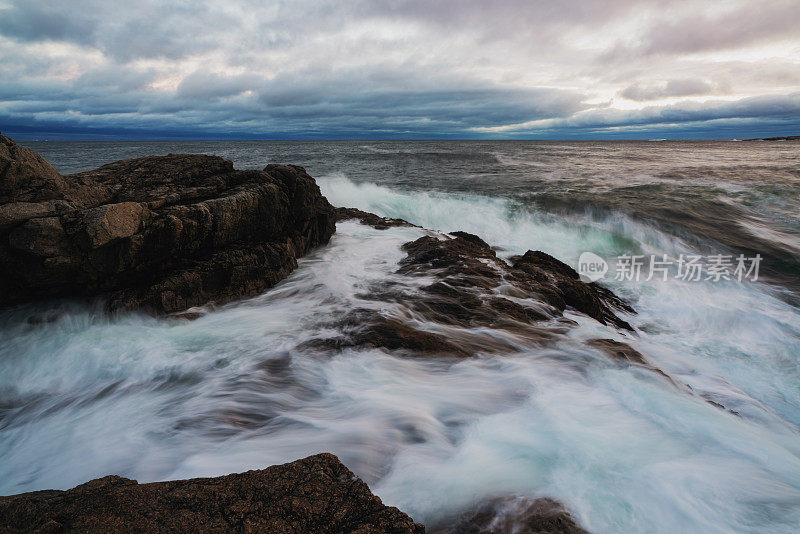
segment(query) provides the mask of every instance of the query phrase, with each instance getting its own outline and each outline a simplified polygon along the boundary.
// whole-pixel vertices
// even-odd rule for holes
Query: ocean
[[[263,295],[206,310],[194,321],[159,319],[137,313],[110,318],[94,305],[76,302],[41,303],[0,311],[0,494],[69,487],[109,473],[147,481],[227,474],[281,463],[324,451],[333,452],[385,501],[427,524],[443,521],[474,503],[507,494],[558,498],[590,532],[790,532],[800,526],[800,142],[667,141],[655,142],[282,142],[241,141],[235,142],[26,142],[64,174],[87,170],[118,159],[172,153],[202,153],[224,156],[240,168],[263,168],[268,162],[304,165],[331,203],[404,219],[431,230],[471,232],[493,245],[502,258],[540,249],[579,269],[583,253],[590,252],[608,263],[608,272],[599,281],[630,302],[639,313],[623,316],[637,331],[629,336],[573,311],[566,313],[573,326],[552,325],[555,341],[547,345],[520,342],[512,355],[483,355],[458,361],[402,357],[381,349],[318,350],[304,343],[331,329],[331,319],[359,306],[402,317],[402,303],[364,299],[384,283],[409,283],[396,275],[402,244],[424,235],[425,229],[406,227],[379,230],[350,221],[340,222],[330,244],[305,257],[291,276]],[[594,337],[625,340],[675,381],[646,369],[612,361],[586,342]],[[684,258],[698,258],[709,266],[717,256],[732,262],[726,278],[706,269],[697,279],[679,275]],[[647,276],[655,258],[671,265],[668,273]],[[625,258],[641,258],[641,277],[625,269]],[[51,322],[30,323],[29,316],[58,309]],[[733,274],[738,257],[746,259],[749,272]],[[505,335],[484,329],[473,334],[489,338]]]

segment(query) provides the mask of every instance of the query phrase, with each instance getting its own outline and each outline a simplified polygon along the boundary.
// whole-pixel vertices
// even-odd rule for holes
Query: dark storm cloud
[[[26,41],[53,40],[68,40],[83,43],[91,42],[94,29],[94,23],[89,17],[77,16],[75,12],[69,9],[63,9],[66,5],[50,2],[38,2],[32,1],[12,5],[4,7],[0,4],[0,34]]]
[[[132,68],[116,67],[90,70],[82,74],[74,85],[78,87],[86,88],[87,91],[107,91],[128,92],[141,90],[145,88],[148,84],[152,83],[156,75],[154,71],[149,69],[143,70],[137,70]]]
[[[367,0],[264,2],[257,0],[140,1],[124,3],[99,0],[0,0],[0,130],[12,125],[23,130],[151,131],[240,136],[318,137],[462,137],[510,135],[543,131],[514,125],[544,122],[550,134],[674,127],[726,120],[772,123],[796,119],[800,63],[794,53],[758,60],[697,60],[692,54],[790,41],[785,50],[800,47],[795,30],[800,24],[797,2],[784,0],[763,4],[747,2],[703,6],[684,0],[641,2],[613,0],[606,2],[531,0],[464,0],[372,2]],[[659,108],[646,103],[667,98],[687,100]],[[624,110],[613,107],[616,96],[640,109]],[[698,98],[718,98],[725,95],[734,102],[697,102]]]
[[[28,42],[49,41],[60,41],[93,46],[114,58],[121,60],[141,58],[162,57],[174,59],[213,48],[214,42],[212,29],[217,25],[232,24],[239,22],[201,2],[159,2],[151,0],[141,0],[124,4],[99,0],[54,1],[46,0],[26,0],[13,2],[7,7],[0,6],[0,35]]]
[[[795,118],[800,117],[800,93],[789,95],[772,95],[747,98],[732,102],[710,102],[679,104],[662,107],[650,107],[624,114],[616,120],[612,120],[613,124],[640,124],[708,121],[722,119],[743,119],[782,117]]]
[[[17,100],[4,108],[11,115],[68,113],[81,112],[71,119],[77,123],[97,122],[95,115],[110,114],[105,119],[120,126],[139,128],[160,124],[184,128],[219,129],[222,124],[227,131],[274,131],[299,132],[323,129],[364,133],[372,130],[412,132],[422,135],[439,133],[452,135],[462,132],[475,124],[502,125],[518,121],[567,116],[585,107],[580,94],[548,89],[511,90],[501,88],[422,90],[359,90],[360,85],[347,80],[329,81],[325,87],[260,81],[244,77],[223,78],[194,75],[189,83],[181,85],[175,94],[155,95],[146,90],[115,93],[94,85],[76,90],[71,84],[52,83],[29,86],[0,85],[0,90]],[[134,86],[148,75],[142,73],[129,80]],[[259,87],[258,91],[244,96],[249,87]],[[197,106],[199,96],[204,105]]]

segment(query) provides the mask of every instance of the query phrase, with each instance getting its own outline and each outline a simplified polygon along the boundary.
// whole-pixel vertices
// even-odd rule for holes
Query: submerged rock
[[[519,496],[495,499],[484,504],[472,513],[466,514],[459,520],[455,521],[453,525],[434,527],[428,531],[435,534],[588,534],[588,532],[579,526],[562,504],[550,498],[533,499]]]
[[[424,533],[424,527],[396,508],[385,506],[377,496],[332,454],[319,454],[298,461],[265,469],[213,478],[204,478],[144,484],[117,476],[100,478],[66,491],[47,490],[0,498],[0,531],[12,533],[23,532],[55,533],[62,532],[104,533],[127,532],[263,532],[295,534],[315,533],[397,533]]]
[[[334,325],[344,333],[341,337],[310,341],[303,346],[332,349],[341,349],[349,347],[370,347],[383,348],[395,351],[401,351],[409,355],[418,355],[470,356],[470,352],[465,347],[455,344],[442,335],[424,331],[396,318],[389,318],[367,309],[355,309]]]
[[[145,309],[158,313],[171,313],[213,301],[218,303],[262,292],[284,278],[296,267],[296,259],[318,245],[326,244],[335,230],[335,213],[313,180],[301,166],[268,165],[264,170],[235,170],[231,162],[215,156],[195,155],[171,155],[118,161],[93,170],[63,177],[38,154],[0,135],[0,278],[0,307],[43,298],[100,296],[108,298],[110,309]]]
[[[611,339],[590,339],[587,343],[601,350],[613,359],[623,362],[628,362],[650,367],[650,364],[641,353],[628,344]]]
[[[683,383],[675,379],[662,370],[657,367],[638,351],[626,343],[610,339],[589,339],[586,343],[598,349],[619,363],[626,365],[634,365],[651,371],[661,376],[676,388],[689,394],[694,396],[696,395],[693,389],[689,384]],[[717,402],[708,394],[701,393],[698,397],[714,407],[725,410],[734,415],[741,416],[739,412],[729,409],[721,403]]]

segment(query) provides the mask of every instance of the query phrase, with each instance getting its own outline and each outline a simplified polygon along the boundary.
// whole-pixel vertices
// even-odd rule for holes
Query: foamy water
[[[638,330],[627,336],[577,313],[567,314],[579,324],[556,334],[552,347],[520,346],[518,353],[449,361],[398,357],[377,348],[331,353],[298,348],[304,341],[337,334],[330,322],[355,307],[370,307],[388,315],[402,313],[397,304],[364,300],[363,294],[386,280],[409,285],[425,283],[393,274],[404,255],[399,246],[422,235],[423,229],[397,228],[381,231],[352,222],[343,222],[329,245],[303,259],[294,274],[264,295],[216,309],[191,322],[157,319],[135,314],[110,318],[83,304],[57,303],[19,308],[0,315],[0,494],[70,486],[111,473],[146,481],[225,474],[284,462],[322,451],[334,452],[385,501],[431,525],[480,500],[510,494],[553,497],[564,502],[583,526],[593,532],[791,532],[800,524],[800,314],[771,286],[759,283],[665,282],[607,282],[616,292],[629,298],[640,314],[626,317]],[[412,190],[353,180],[339,171],[317,178],[330,202],[409,220],[436,231],[467,230],[502,248],[501,257],[539,248],[572,264],[585,249],[607,257],[625,252],[678,254],[694,251],[692,243],[621,213],[564,217],[528,209],[518,201],[474,193]],[[625,340],[673,378],[680,388],[648,369],[620,365],[584,342],[599,337]],[[52,322],[29,324],[31,316],[51,316]]]

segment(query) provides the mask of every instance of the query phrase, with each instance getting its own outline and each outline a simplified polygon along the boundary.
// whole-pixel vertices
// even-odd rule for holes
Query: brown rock
[[[171,155],[118,161],[87,172],[62,177],[37,154],[0,135],[0,280],[0,307],[43,298],[102,296],[109,299],[111,309],[146,309],[156,313],[176,312],[212,301],[219,303],[262,292],[284,278],[296,267],[296,258],[329,240],[335,229],[334,212],[314,181],[300,166],[269,165],[262,171],[237,171],[229,161],[211,155]]]
[[[603,323],[630,330],[631,326],[615,314],[613,308],[632,313],[633,309],[610,291],[596,284],[585,284],[574,270],[562,262],[540,251],[529,251],[524,255],[513,259],[511,265],[497,257],[495,251],[479,237],[463,232],[452,232],[453,239],[439,239],[433,236],[425,236],[403,246],[409,255],[401,263],[400,272],[406,274],[437,274],[442,281],[427,287],[424,291],[436,297],[424,301],[423,307],[433,312],[435,321],[447,322],[448,316],[453,324],[493,326],[509,321],[526,323],[558,316],[569,306]],[[539,309],[497,296],[490,290],[505,284],[518,291],[518,296],[539,298],[551,308],[549,316]]]
[[[8,242],[13,250],[44,258],[57,256],[67,251],[68,245],[64,229],[58,216],[29,219],[23,224],[13,229],[8,235]]]
[[[25,147],[17,145],[10,139],[0,134],[0,205],[15,202],[38,202],[56,199],[64,199],[67,185],[63,177],[37,153]]]
[[[263,532],[292,534],[329,533],[375,534],[382,533],[423,533],[425,528],[397,509],[386,506],[332,454],[319,454],[298,461],[265,469],[226,476],[144,484],[116,476],[100,478],[66,491],[41,491],[0,498],[0,531],[10,533],[44,532],[118,533],[141,532],[258,533]]]
[[[615,314],[614,309],[635,313],[630,306],[603,287],[582,282],[572,268],[545,253],[529,251],[509,264],[496,256],[496,252],[478,236],[464,232],[451,232],[450,236],[444,234],[423,236],[402,246],[409,255],[400,262],[399,275],[434,277],[439,280],[415,290],[401,283],[390,283],[358,295],[361,299],[395,302],[405,310],[409,319],[391,318],[370,310],[358,310],[330,326],[344,330],[344,337],[314,341],[312,345],[334,347],[372,346],[401,351],[464,357],[485,353],[518,351],[517,341],[544,346],[564,327],[552,324],[554,318],[565,324],[562,313],[569,306],[603,323],[630,330],[630,325]],[[513,339],[481,335],[479,327],[505,330]],[[420,322],[439,325],[447,332],[447,336],[419,329]]]
[[[534,285],[542,285],[542,292],[547,295],[550,302],[562,310],[570,306],[604,324],[611,324],[621,329],[632,330],[631,326],[615,314],[612,308],[631,313],[633,309],[609,290],[595,283],[583,283],[574,269],[553,257],[541,251],[527,251],[524,255],[513,259],[512,266],[518,279],[530,283],[535,281]]]
[[[402,219],[389,218],[383,217],[354,208],[349,208],[337,207],[335,211],[337,222],[352,219],[357,219],[363,224],[382,230],[392,227],[403,226],[418,227]]]
[[[473,513],[467,514],[452,525],[435,527],[428,530],[434,534],[504,534],[508,533],[521,534],[587,534],[589,533],[578,525],[561,503],[549,498],[506,497],[493,500],[481,506]]]
[[[32,218],[52,216],[56,214],[54,203],[50,202],[37,203],[21,202],[13,202],[0,206],[0,231],[20,224]]]
[[[617,360],[630,362],[646,366],[650,365],[641,353],[633,348],[628,344],[611,339],[592,339],[587,342],[600,349],[608,355]]]
[[[327,348],[366,347],[383,348],[427,355],[466,356],[470,353],[463,347],[452,342],[442,335],[424,331],[398,319],[385,317],[374,311],[365,309],[356,309],[351,312],[343,319],[332,325],[342,330],[345,336],[313,342],[310,345]]]
[[[134,202],[122,202],[124,203],[109,204],[85,210],[81,213],[83,220],[82,231],[85,236],[85,243],[88,248],[98,248],[131,236],[138,232],[148,211],[141,204]]]

